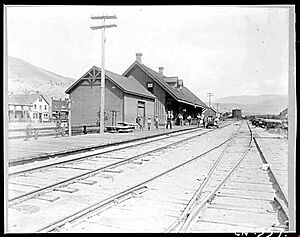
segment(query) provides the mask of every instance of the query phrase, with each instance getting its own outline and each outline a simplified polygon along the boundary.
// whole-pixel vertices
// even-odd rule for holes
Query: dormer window
[[[147,85],[147,90],[152,93],[154,92],[153,87],[154,87],[152,82],[148,82]]]

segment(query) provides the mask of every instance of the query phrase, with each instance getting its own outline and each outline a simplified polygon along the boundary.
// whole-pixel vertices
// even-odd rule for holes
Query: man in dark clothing
[[[166,120],[167,122],[166,127],[168,130],[169,125],[171,130],[172,128],[172,122],[173,116],[169,110],[166,115]]]
[[[86,125],[83,125],[83,134],[87,134]]]

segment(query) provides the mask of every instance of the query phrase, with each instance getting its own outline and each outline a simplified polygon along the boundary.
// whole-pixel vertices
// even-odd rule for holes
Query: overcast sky
[[[142,53],[142,63],[157,71],[160,66],[164,66],[164,74],[168,76],[177,76],[183,80],[184,84],[201,99],[207,101],[206,92],[214,92],[213,100],[221,97],[237,95],[288,94],[288,9],[275,7],[199,6],[49,6],[47,7],[8,7],[7,14],[8,55],[20,58],[32,64],[61,75],[78,79],[91,67],[101,65],[101,30],[92,31],[89,27],[93,25],[99,25],[100,21],[90,19],[91,15],[116,14],[117,20],[107,20],[107,24],[115,23],[118,27],[106,29],[106,69],[121,74],[135,61],[135,53]]]

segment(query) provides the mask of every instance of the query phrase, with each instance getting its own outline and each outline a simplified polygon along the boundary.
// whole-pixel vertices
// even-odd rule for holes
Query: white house
[[[50,107],[48,102],[44,97],[43,95],[38,92],[34,94],[13,94],[8,96],[8,110],[9,121],[25,121],[40,122],[40,123],[44,122],[48,122],[50,117]]]

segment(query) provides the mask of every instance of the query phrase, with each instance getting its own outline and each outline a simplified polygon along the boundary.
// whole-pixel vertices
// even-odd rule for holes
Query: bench
[[[107,131],[110,132],[121,132],[119,133],[126,132],[132,132],[134,128],[131,127],[133,126],[106,126]]]

